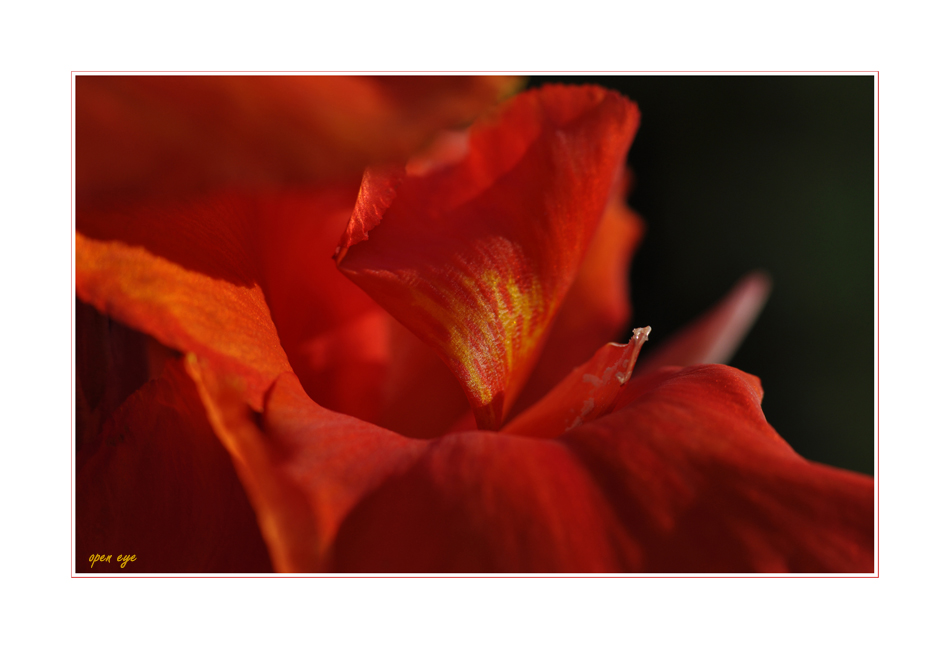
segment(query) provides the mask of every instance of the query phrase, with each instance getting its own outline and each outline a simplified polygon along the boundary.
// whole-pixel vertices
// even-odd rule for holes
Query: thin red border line
[[[238,75],[261,76],[280,74],[291,75],[370,75],[374,74],[393,75],[436,75],[457,76],[480,75],[510,75],[514,76],[531,75],[543,76],[548,75],[581,76],[595,75],[610,76],[628,76],[640,74],[663,74],[675,76],[684,76],[694,74],[721,76],[732,74],[768,75],[789,75],[812,74],[820,76],[843,75],[878,75],[880,71],[868,70],[839,70],[835,71],[805,70],[768,71],[756,70],[711,71],[705,70],[680,71],[644,70],[622,71],[502,71],[475,70],[471,71],[419,70],[390,71],[382,70],[348,70],[244,71],[240,70],[224,71],[190,71],[156,70],[143,72],[82,70],[84,71],[72,71],[72,75],[167,75],[171,74],[184,75]]]
[[[75,366],[73,362],[74,348],[73,332],[75,327],[75,298],[70,303],[70,343],[72,371],[72,389],[70,393],[70,452],[71,501],[70,506],[71,530],[71,578],[321,578],[603,578],[675,578],[750,579],[779,577],[784,578],[880,578],[880,310],[880,71],[747,71],[668,71],[544,72],[535,74],[582,76],[596,74],[621,76],[641,73],[685,75],[692,74],[709,74],[720,76],[735,73],[785,75],[816,73],[826,77],[835,74],[874,74],[877,85],[876,128],[877,134],[876,187],[877,257],[876,279],[878,336],[876,341],[877,353],[877,411],[875,488],[877,499],[877,545],[876,549],[877,569],[874,574],[796,575],[792,574],[704,575],[668,575],[620,574],[602,575],[594,573],[587,575],[334,575],[330,574],[308,575],[265,574],[261,575],[219,575],[215,574],[183,575],[89,574],[76,572],[75,527],[73,500],[75,489],[74,467],[75,463],[74,435],[75,425]],[[71,98],[70,132],[71,138],[70,175],[72,229],[75,233],[74,141],[75,77],[82,74],[131,74],[120,72],[74,71],[70,72]],[[259,77],[268,74],[372,74],[374,72],[289,72],[201,72],[191,71],[186,74],[252,74]],[[405,71],[394,74],[500,74],[523,75],[531,72],[416,72]],[[75,293],[75,268],[74,245],[75,239],[73,233],[70,243],[71,271],[71,290]],[[151,71],[148,75],[174,74],[183,72]]]
[[[800,575],[783,573],[749,574],[629,574],[601,574],[595,573],[573,574],[551,574],[535,575],[527,573],[499,574],[342,574],[293,574],[285,573],[263,574],[178,574],[172,575],[105,573],[99,574],[82,574],[74,574],[72,578],[165,579],[197,579],[201,578],[252,579],[268,578],[287,579],[380,579],[520,579],[527,578],[550,579],[739,579],[858,579],[879,578],[879,575],[870,573],[848,574],[835,573],[826,575],[818,573]]]
[[[75,105],[75,72],[71,72],[70,81],[71,89],[70,142],[71,146],[70,159],[70,177],[71,221],[72,229],[70,243],[71,273],[70,281],[73,297],[70,301],[70,355],[72,368],[71,377],[70,406],[70,479],[71,483],[70,500],[70,539],[71,571],[76,570],[75,517],[74,507],[75,491],[75,430],[76,426],[75,415],[75,391],[76,387],[74,338],[75,324],[75,261],[74,254],[75,232],[75,198],[74,175],[75,137],[74,131]]]
[[[877,438],[876,459],[875,485],[877,500],[877,534],[878,540],[877,549],[878,568],[877,573],[880,577],[880,444],[880,339],[881,335],[880,328],[880,241],[881,237],[880,226],[880,70],[876,74],[877,82],[877,158],[876,162],[877,186],[877,203],[876,207],[877,233],[877,320],[878,327],[877,336],[877,429],[876,434]]]
[[[875,482],[877,494],[878,569],[874,575],[779,575],[784,578],[880,578],[880,505],[879,490],[880,462],[880,259],[880,70],[872,72],[877,80],[877,212],[876,217],[878,229],[877,254],[878,261],[877,276],[877,318],[878,322],[877,359],[878,374],[877,381],[878,403],[877,450]],[[142,576],[129,574],[126,578],[275,578],[379,578],[380,576],[346,575],[298,575],[294,576],[266,575],[243,576],[226,575],[164,576]],[[75,101],[75,77],[83,72],[71,71],[71,111],[70,122],[71,144],[70,176],[71,196],[71,213],[74,231],[75,227],[74,218],[74,127],[73,120]],[[774,575],[589,575],[598,578],[767,578]],[[74,442],[72,433],[70,438],[71,516],[71,559],[75,562],[74,516],[72,498],[75,490],[74,479]],[[71,361],[74,351],[74,343],[72,333],[74,326],[74,301],[71,301],[70,341]],[[71,577],[111,578],[123,576],[114,574],[83,574],[72,572]],[[75,406],[74,401],[75,377],[73,368],[73,389],[70,394],[72,431],[75,425]],[[724,75],[731,71],[680,71],[673,74],[709,73]],[[868,71],[822,71],[822,76],[839,73],[864,74]],[[462,578],[507,578],[503,575],[463,575]],[[425,575],[408,577],[427,578],[460,578],[456,576]],[[71,264],[73,271],[75,266],[73,239],[70,243]],[[564,74],[577,75],[598,74],[598,72],[573,72]],[[599,72],[605,74],[625,75],[631,72]],[[531,575],[537,578],[563,578],[566,576],[545,576]],[[784,74],[809,73],[809,71],[785,71]],[[777,74],[773,72],[742,71],[746,73]],[[382,575],[391,578],[404,578],[407,576]],[[671,72],[665,71],[651,71],[659,74]],[[74,290],[74,281],[71,274],[71,285]],[[241,72],[232,72],[228,74],[241,74]],[[150,72],[157,75],[163,72]],[[558,74],[549,72],[544,74]]]

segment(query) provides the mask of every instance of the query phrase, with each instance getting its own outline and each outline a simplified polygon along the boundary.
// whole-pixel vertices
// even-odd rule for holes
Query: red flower
[[[633,370],[649,329],[637,330],[627,346],[609,343],[629,318],[624,271],[643,228],[623,204],[623,162],[640,118],[634,103],[604,89],[551,87],[525,93],[485,115],[464,135],[446,135],[407,164],[398,163],[430,134],[486,106],[503,85],[475,79],[78,79],[77,84],[77,431],[77,569],[130,569],[84,562],[91,554],[136,554],[135,571],[607,572],[873,571],[873,480],[809,462],[796,455],[763,419],[759,380],[727,366],[692,364],[724,360],[755,316],[767,290],[766,280],[754,275],[692,329]],[[374,163],[361,180],[348,174],[362,163]]]

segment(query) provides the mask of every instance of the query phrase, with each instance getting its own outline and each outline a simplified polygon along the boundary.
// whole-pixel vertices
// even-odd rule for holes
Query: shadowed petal
[[[482,432],[468,432],[444,436],[428,443],[424,454],[406,471],[391,478],[361,501],[341,526],[335,547],[333,569],[342,572],[618,572],[636,559],[636,552],[595,482],[566,447],[558,442]]]
[[[553,318],[575,276],[605,208],[609,193],[639,120],[635,106],[618,95],[598,88],[549,87],[522,95],[476,125],[470,133],[467,156],[460,162],[416,177],[396,168],[370,170],[364,177],[359,200],[336,257],[341,270],[412,331],[436,349],[462,383],[480,427],[497,429],[532,369]]]
[[[245,190],[303,185],[360,174],[365,165],[400,159],[411,154],[440,129],[464,124],[518,86],[518,79],[475,77],[211,76],[82,76],[76,78],[76,194],[81,205],[187,197],[220,187],[240,187]]]
[[[168,361],[160,378],[151,381],[127,399],[107,422],[99,438],[87,442],[77,459],[76,498],[76,567],[78,572],[271,572],[271,564],[254,515],[228,456],[212,431],[193,384],[181,368],[181,361]],[[91,565],[87,559],[92,554],[114,555],[110,562]],[[123,568],[117,560],[119,553],[137,556]]]
[[[175,358],[177,354],[141,332],[135,331],[100,313],[91,306],[77,299],[75,312],[76,354],[76,449],[80,452],[85,444],[96,442],[103,426],[122,403],[149,380],[159,377],[166,361]]]
[[[336,270],[332,255],[336,242],[351,213],[358,189],[356,183],[309,192],[288,192],[268,197],[260,212],[263,226],[257,244],[261,252],[262,285],[283,347],[295,372],[311,397],[328,408],[370,420],[377,416],[384,377],[389,360],[388,331],[390,316]]]
[[[317,192],[287,193],[269,199],[265,217],[268,224],[260,238],[264,290],[283,346],[295,372],[307,393],[323,407],[360,418],[413,437],[433,436],[446,431],[451,421],[467,408],[467,402],[460,386],[433,350],[410,333],[358,287],[340,273],[331,257],[356,203],[357,187],[342,186]]]

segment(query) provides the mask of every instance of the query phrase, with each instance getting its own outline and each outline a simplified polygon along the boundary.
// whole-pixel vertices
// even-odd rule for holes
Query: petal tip
[[[397,189],[405,176],[405,170],[395,164],[366,168],[351,217],[337,247],[334,252],[333,258],[339,268],[350,248],[355,245],[368,239],[371,231],[380,223],[396,196]]]
[[[633,330],[630,340],[624,347],[625,349],[623,358],[625,362],[625,368],[623,372],[618,372],[616,376],[621,386],[626,384],[632,373],[641,349],[643,345],[647,340],[652,328],[648,326],[641,328],[637,328]]]
[[[632,336],[630,342],[636,342],[641,344],[647,341],[650,333],[652,332],[652,328],[649,326],[639,328],[635,328],[632,332]]]

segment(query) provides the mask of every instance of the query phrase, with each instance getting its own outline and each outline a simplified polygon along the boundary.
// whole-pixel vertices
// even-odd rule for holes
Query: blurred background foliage
[[[773,278],[773,293],[759,320],[731,364],[761,378],[765,392],[763,408],[770,423],[805,458],[870,474],[874,472],[874,82],[872,76],[628,76],[582,77],[533,77],[530,87],[548,82],[595,83],[618,90],[638,103],[643,119],[627,161],[636,178],[628,201],[649,226],[631,270],[634,325],[654,327],[649,344],[657,343],[712,305],[747,271],[764,268]]]

